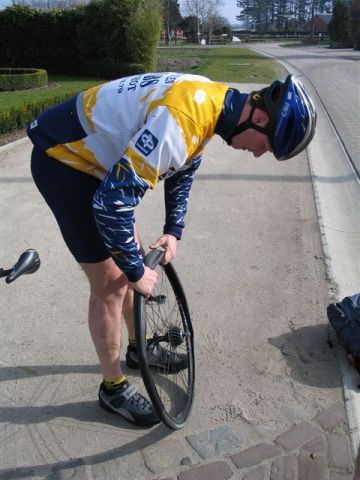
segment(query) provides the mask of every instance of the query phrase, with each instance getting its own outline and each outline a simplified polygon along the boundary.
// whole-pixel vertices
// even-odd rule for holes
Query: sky
[[[238,23],[235,16],[239,14],[239,9],[236,5],[237,1],[235,0],[222,0],[221,14],[228,19],[231,24]],[[0,0],[0,8],[3,8],[9,5],[11,5],[11,0]],[[178,0],[181,6],[183,2],[184,4],[184,0]],[[181,14],[184,14],[183,10]]]
[[[240,10],[237,6],[237,0],[222,0],[221,15],[229,20],[230,24],[236,24],[240,22],[236,20],[236,15],[238,15],[240,11]],[[182,10],[182,6],[185,2],[185,0],[178,0],[180,5],[180,9],[183,16],[186,13]],[[2,0],[0,0],[1,3]]]

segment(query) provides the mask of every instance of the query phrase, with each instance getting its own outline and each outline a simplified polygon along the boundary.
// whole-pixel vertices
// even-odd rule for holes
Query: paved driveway
[[[186,289],[194,320],[197,368],[196,397],[192,417],[184,430],[173,433],[159,425],[147,433],[100,409],[97,404],[97,391],[101,376],[86,325],[87,285],[84,276],[65,248],[54,221],[32,182],[29,170],[30,142],[0,151],[1,188],[0,193],[1,241],[0,265],[7,265],[24,247],[38,248],[43,264],[36,276],[23,278],[11,286],[0,284],[2,333],[1,337],[0,400],[0,478],[76,478],[136,480],[178,477],[175,473],[202,462],[203,458],[189,444],[193,434],[202,443],[215,428],[226,426],[240,441],[232,449],[239,451],[261,442],[268,442],[297,424],[310,420],[325,409],[342,401],[341,377],[334,350],[328,349],[325,310],[328,300],[328,290],[310,173],[305,154],[286,163],[276,162],[269,154],[257,159],[229,148],[218,137],[209,146],[192,191],[185,235],[180,243],[176,264]],[[149,245],[161,231],[164,216],[162,190],[161,186],[149,193],[136,214],[144,244]],[[132,380],[141,389],[142,382],[138,372],[128,372]],[[214,436],[217,449],[225,438]],[[233,480],[244,477],[241,472],[234,471]],[[349,458],[349,442],[344,436],[344,444]],[[242,85],[242,91],[248,91],[252,86]]]

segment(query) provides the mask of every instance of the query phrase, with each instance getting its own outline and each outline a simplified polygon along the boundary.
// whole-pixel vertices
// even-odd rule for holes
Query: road
[[[231,150],[218,138],[211,142],[193,187],[184,239],[179,244],[176,265],[186,289],[194,321],[197,370],[195,403],[191,419],[183,430],[173,433],[161,425],[145,432],[100,409],[97,404],[97,391],[101,376],[87,328],[87,284],[83,274],[66,251],[53,219],[33,184],[29,172],[30,144],[27,140],[0,150],[0,204],[1,236],[0,265],[7,266],[25,248],[36,247],[42,259],[42,268],[32,277],[26,277],[11,285],[0,284],[2,304],[1,319],[0,448],[0,478],[83,478],[132,480],[178,478],[176,474],[204,461],[190,442],[191,437],[200,440],[215,428],[230,428],[240,441],[232,450],[244,449],[260,442],[269,442],[297,424],[306,422],[333,405],[343,405],[341,374],[336,355],[327,345],[326,306],[329,301],[329,289],[310,172],[306,153],[285,163],[277,162],[268,154],[257,160],[245,153]],[[162,187],[147,194],[136,215],[144,245],[149,245],[160,233],[163,220]],[[140,374],[125,370],[136,386],[142,388]],[[349,443],[344,435],[344,456],[348,458]],[[239,85],[243,91],[250,91],[254,85]],[[242,472],[235,471],[233,478],[242,478]]]
[[[360,52],[349,49],[331,50],[324,47],[285,48],[278,45],[266,44],[255,44],[248,47],[272,56],[305,75],[306,79],[310,81],[324,105],[335,127],[359,176],[360,174],[360,66]]]

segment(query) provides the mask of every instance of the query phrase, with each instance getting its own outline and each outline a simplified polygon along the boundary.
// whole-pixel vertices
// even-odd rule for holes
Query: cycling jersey
[[[116,263],[131,281],[137,281],[143,274],[144,269],[140,252],[134,238],[133,226],[134,220],[134,208],[140,201],[147,189],[155,187],[159,180],[165,179],[166,218],[164,232],[180,238],[189,194],[194,174],[200,163],[202,149],[214,134],[223,106],[228,87],[200,76],[174,73],[156,73],[139,75],[116,80],[94,87],[59,105],[43,112],[28,126],[28,134],[33,143],[44,150],[50,156],[72,167],[101,179],[102,183],[94,197],[94,213],[99,230]]]

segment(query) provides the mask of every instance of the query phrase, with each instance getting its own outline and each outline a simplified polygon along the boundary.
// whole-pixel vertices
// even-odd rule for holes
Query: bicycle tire
[[[158,272],[158,281],[150,300],[135,292],[134,298],[134,310],[135,328],[139,365],[144,384],[150,398],[159,416],[168,427],[174,430],[182,428],[185,424],[191,412],[194,394],[195,378],[194,339],[193,330],[186,296],[176,271],[171,263],[164,266],[160,265],[164,252],[157,250],[152,250],[146,256],[144,260],[145,265]],[[158,343],[169,352],[177,356],[186,357],[186,367],[178,372],[162,371],[166,367],[163,363],[160,368],[149,367],[147,352],[149,342]]]

